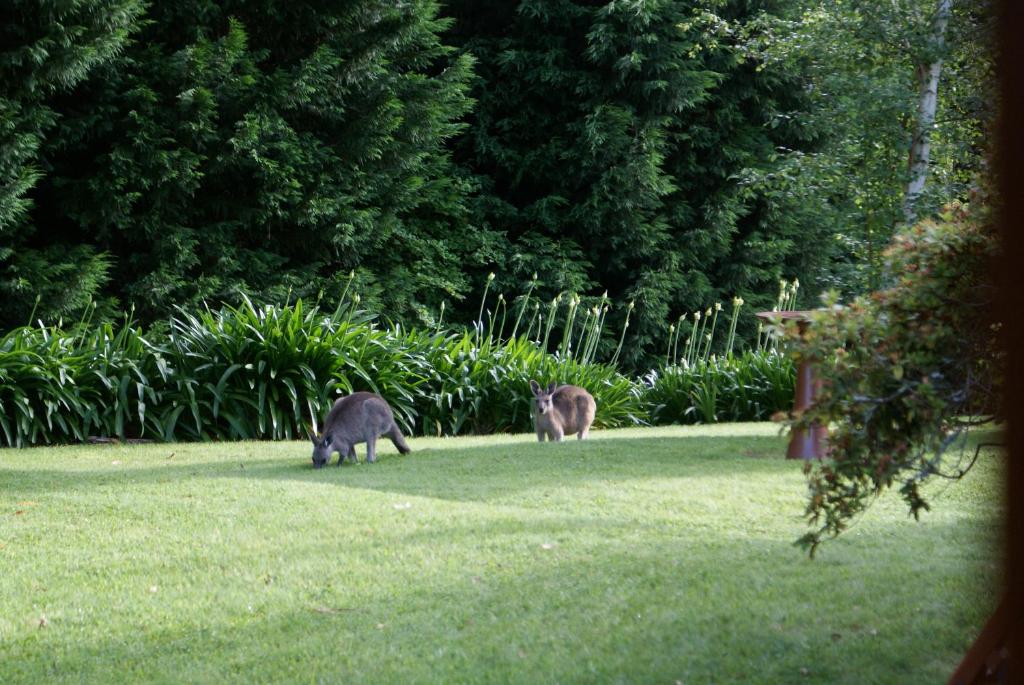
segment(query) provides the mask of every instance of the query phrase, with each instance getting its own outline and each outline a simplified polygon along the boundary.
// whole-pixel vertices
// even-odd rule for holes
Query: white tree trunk
[[[930,148],[930,134],[934,125],[937,105],[938,84],[942,65],[942,56],[945,44],[945,34],[951,11],[951,0],[939,0],[937,9],[933,22],[931,39],[929,47],[930,62],[919,66],[919,76],[920,84],[916,130],[911,146],[909,161],[909,179],[903,205],[904,219],[910,225],[916,218],[916,204],[924,188],[928,171]]]

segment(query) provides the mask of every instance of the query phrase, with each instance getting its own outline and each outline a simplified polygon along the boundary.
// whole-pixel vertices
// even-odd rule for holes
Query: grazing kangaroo
[[[339,453],[338,466],[348,457],[357,462],[355,443],[366,442],[367,463],[373,463],[376,459],[376,439],[382,435],[387,435],[402,454],[410,453],[410,449],[394,419],[392,410],[386,401],[379,395],[367,392],[357,392],[337,400],[325,419],[323,432],[320,438],[307,429],[307,433],[314,446],[312,458],[315,468],[320,468],[329,461],[334,451]]]
[[[561,441],[564,435],[576,433],[579,440],[586,438],[595,416],[596,404],[591,394],[581,387],[570,385],[557,386],[552,382],[545,391],[536,381],[530,380],[530,387],[535,397],[534,404],[534,422],[538,441],[543,442],[546,435],[550,441]]]

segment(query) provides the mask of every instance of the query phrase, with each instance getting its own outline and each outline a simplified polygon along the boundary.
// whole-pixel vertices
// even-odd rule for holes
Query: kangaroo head
[[[312,457],[314,468],[322,468],[329,460],[336,447],[333,443],[333,437],[331,433],[325,433],[323,437],[319,438],[311,431],[307,428],[307,434],[314,446]]]
[[[557,386],[554,382],[550,383],[545,391],[535,380],[530,380],[530,386],[536,400],[537,411],[543,415],[548,413],[552,407],[552,396]]]

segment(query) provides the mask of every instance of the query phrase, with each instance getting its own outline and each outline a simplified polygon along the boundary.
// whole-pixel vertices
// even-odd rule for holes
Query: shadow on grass
[[[956,517],[934,522],[927,531],[901,520],[860,530],[813,563],[794,550],[785,529],[762,533],[745,523],[711,530],[714,515],[665,522],[652,515],[638,522],[625,507],[605,517],[563,508],[528,518],[496,506],[486,517],[456,516],[427,525],[383,526],[374,537],[348,527],[278,532],[273,555],[251,545],[176,549],[134,572],[149,608],[112,604],[111,612],[75,617],[72,603],[43,630],[19,631],[0,648],[0,681],[141,682],[586,682],[919,683],[940,681],[949,671],[990,607],[978,541],[977,519]],[[342,498],[350,488],[463,501],[486,501],[538,487],[570,487],[595,481],[707,478],[744,481],[754,474],[799,474],[799,463],[783,460],[784,439],[771,437],[613,437],[556,445],[514,441],[480,445],[431,445],[402,457],[389,448],[377,465],[312,470],[305,444],[273,445],[274,458],[252,457],[262,446],[193,445],[177,455],[195,463],[167,461],[157,450],[139,450],[119,468],[0,469],[0,491],[9,498],[104,488],[156,492],[166,483],[217,484],[221,490],[247,479],[300,484],[282,497],[306,492],[305,483]],[[187,561],[189,570],[219,590],[205,595],[178,587],[146,592],[163,569]],[[378,563],[373,583],[359,585],[346,575],[346,560]],[[178,609],[159,604],[177,592],[206,598]],[[104,621],[105,629],[81,635],[76,621]],[[280,591],[260,578],[267,569],[282,574]],[[303,522],[304,512],[284,505],[281,513]],[[120,598],[120,586],[86,590]]]
[[[0,666],[15,680],[46,674],[103,683],[120,673],[141,680],[185,679],[195,682],[663,682],[850,683],[873,682],[936,682],[954,665],[966,634],[983,619],[984,609],[969,601],[939,608],[914,574],[895,574],[873,560],[852,558],[855,572],[794,558],[791,573],[780,574],[774,558],[788,550],[776,541],[715,542],[710,551],[685,540],[664,540],[657,546],[631,544],[618,535],[600,548],[524,549],[531,561],[514,572],[468,564],[452,573],[441,567],[424,576],[419,569],[387,569],[397,590],[382,596],[371,589],[353,593],[340,575],[322,578],[300,603],[264,614],[238,615],[244,606],[201,607],[156,629],[133,634],[124,632],[88,642],[67,641],[60,648]],[[334,550],[302,545],[288,555],[323,557]],[[960,573],[943,565],[929,583],[955,582]],[[887,596],[915,599],[902,603],[876,601],[882,588]],[[964,524],[950,523],[949,537]]]
[[[0,467],[0,488],[24,498],[35,493],[79,491],[97,487],[133,487],[204,478],[264,479],[334,485],[453,500],[482,501],[512,492],[539,487],[570,487],[581,482],[670,478],[741,477],[757,472],[796,471],[799,465],[783,460],[785,443],[782,438],[758,436],[724,437],[641,437],[637,436],[560,443],[512,442],[484,445],[428,447],[402,457],[388,443],[377,464],[344,465],[313,469],[305,445],[295,443],[295,458],[253,459],[242,454],[237,458],[218,455],[215,461],[205,460],[180,464],[147,457],[116,468],[90,469],[20,469]]]

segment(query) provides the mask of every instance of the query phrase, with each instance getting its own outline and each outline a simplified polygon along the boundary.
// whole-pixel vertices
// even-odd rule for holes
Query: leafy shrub
[[[156,390],[168,371],[160,355],[143,339],[141,331],[126,324],[117,329],[108,323],[89,331],[83,327],[80,334],[44,327],[19,327],[0,338],[0,428],[4,442],[11,446],[83,440],[91,433],[108,435],[143,434],[147,430],[159,432],[160,420],[152,411],[159,402]]]
[[[678,423],[712,423],[720,421],[755,421],[768,419],[773,413],[790,409],[793,401],[795,369],[792,359],[779,353],[746,351],[737,357],[730,356],[668,366],[652,371],[645,376],[644,402],[648,407],[650,422],[655,424]]]
[[[599,409],[594,424],[599,427],[615,427],[640,423],[643,412],[637,385],[610,366],[593,363],[587,364],[543,353],[537,345],[521,337],[499,343],[485,338],[479,347],[471,332],[441,338],[436,336],[430,342],[426,353],[433,375],[417,408],[420,419],[418,427],[425,434],[452,435],[463,433],[520,432],[532,430],[529,379],[573,384],[588,388],[597,401]]]
[[[21,327],[0,338],[0,423],[4,445],[22,445],[85,440],[89,435],[146,437],[165,440],[255,439],[295,439],[321,420],[337,396],[360,390],[376,391],[387,399],[406,431],[450,435],[471,432],[526,431],[531,425],[528,383],[531,378],[577,384],[589,388],[600,404],[595,425],[609,427],[640,423],[644,414],[637,385],[608,366],[551,356],[523,337],[503,342],[471,333],[404,332],[398,327],[380,329],[353,305],[329,315],[299,301],[290,307],[258,306],[247,300],[240,306],[191,313],[180,310],[171,320],[167,337],[152,344],[136,327],[103,325],[79,335],[54,328]]]
[[[166,352],[175,372],[163,390],[164,407],[163,422],[164,438],[296,439],[304,435],[304,426],[318,423],[338,395],[364,389],[382,394],[396,411],[396,418],[408,428],[413,423],[415,394],[426,377],[423,360],[408,353],[391,332],[379,330],[362,315],[353,323],[350,315],[324,315],[316,307],[306,308],[300,300],[290,307],[256,306],[247,299],[239,308],[226,306],[215,312],[207,310],[195,316],[182,311],[172,321]]]
[[[57,423],[58,435],[84,439],[80,418],[83,401],[73,384],[73,378],[79,372],[69,360],[70,351],[65,338],[49,334],[47,330],[23,327],[6,334],[0,341],[0,424],[7,444],[21,446],[43,441],[50,442],[54,436],[54,423]]]
[[[574,384],[587,388],[597,400],[596,426],[608,428],[648,423],[759,419],[788,404],[792,395],[792,363],[775,354],[752,354],[667,367],[640,383],[620,374],[614,366],[592,361],[600,331],[603,300],[584,318],[571,343],[567,332],[556,354],[545,353],[543,344],[522,335],[503,340],[494,320],[459,333],[379,327],[367,313],[356,310],[357,297],[330,313],[298,301],[288,306],[256,305],[245,298],[240,306],[192,312],[181,310],[169,321],[166,335],[146,335],[129,323],[78,328],[77,334],[56,328],[22,327],[0,338],[0,440],[9,445],[80,441],[91,435],[147,438],[163,440],[301,439],[306,426],[316,426],[338,396],[362,389],[380,393],[389,401],[402,428],[411,433],[446,435],[532,430],[529,380]],[[573,298],[567,310],[569,324],[578,304]],[[543,335],[551,334],[550,315]]]
[[[824,536],[835,536],[883,490],[897,483],[914,517],[930,507],[919,490],[921,483],[937,474],[959,478],[965,471],[943,463],[944,453],[974,421],[967,417],[991,413],[997,396],[999,360],[996,353],[995,324],[987,319],[993,292],[989,274],[996,244],[985,215],[973,216],[966,205],[950,205],[937,221],[926,220],[898,235],[884,256],[892,286],[840,308],[833,295],[826,302],[827,308],[816,314],[805,338],[791,340],[798,357],[821,361],[822,391],[811,410],[796,419],[796,426],[833,425],[828,459],[806,464],[809,483],[808,522],[817,527],[801,540],[812,554]]]

